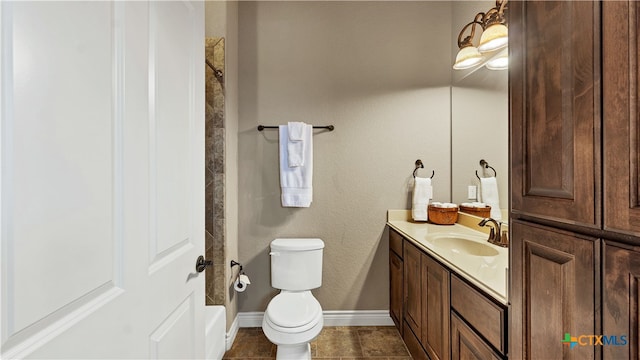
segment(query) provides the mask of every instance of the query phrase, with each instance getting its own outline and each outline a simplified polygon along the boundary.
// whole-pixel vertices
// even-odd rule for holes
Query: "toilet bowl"
[[[310,347],[309,343],[319,335],[323,327],[323,318],[321,306],[309,291],[303,292],[282,292],[271,300],[264,315],[262,327],[267,338],[273,343],[277,345],[276,359],[287,359],[306,360],[311,358]]]
[[[322,270],[322,251],[325,244],[319,239],[274,239],[271,244],[271,272],[272,286],[282,290],[269,303],[265,312],[262,324],[262,328],[265,335],[271,342],[277,345],[276,359],[299,360],[311,360],[310,342],[320,334],[323,326],[323,317],[321,305],[309,290],[320,287]]]

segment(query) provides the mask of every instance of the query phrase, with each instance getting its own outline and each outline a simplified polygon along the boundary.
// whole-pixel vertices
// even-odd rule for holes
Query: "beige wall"
[[[225,168],[225,237],[226,241],[224,249],[225,253],[225,263],[229,263],[231,259],[238,259],[238,135],[238,2],[206,1],[205,6],[206,21],[205,26],[205,35],[225,37],[225,57],[226,61],[225,74]],[[227,320],[227,331],[237,316],[237,298],[233,292],[229,291],[234,275],[229,267],[225,267],[225,275],[227,279],[225,301]]]
[[[263,311],[275,292],[270,285],[268,245],[276,237],[319,237],[325,241],[323,287],[313,291],[325,310],[388,310],[388,246],[385,229],[386,209],[408,208],[411,177],[415,160],[421,158],[427,167],[418,174],[425,176],[435,170],[434,186],[435,200],[450,200],[450,130],[451,4],[446,2],[248,2],[239,2],[239,40],[238,219],[239,258],[253,282],[247,291],[237,295],[239,311]],[[275,130],[256,131],[256,125],[279,125],[289,121],[302,121],[318,125],[334,124],[335,132],[314,132],[314,201],[309,209],[281,208],[278,170],[278,134]]]

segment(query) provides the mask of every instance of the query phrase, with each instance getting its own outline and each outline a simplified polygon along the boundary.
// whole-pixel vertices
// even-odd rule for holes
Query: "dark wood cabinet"
[[[413,240],[405,239],[391,227],[389,231],[390,299],[390,314],[401,334],[413,359],[447,360],[452,359],[467,359],[467,355],[474,353],[483,354],[492,353],[501,359],[506,353],[506,306],[500,303],[469,283],[445,265],[439,262],[426,251],[414,244]],[[457,334],[454,338],[452,319],[454,315],[463,321],[456,330]],[[459,347],[454,354],[454,346]]]
[[[411,333],[404,333],[405,341],[414,341],[414,336],[419,341],[423,350],[431,360],[448,360],[450,356],[450,333],[449,329],[450,295],[450,274],[448,269],[443,266],[410,242],[405,241],[404,248],[404,288],[405,292],[404,311],[404,320]],[[422,356],[421,351],[417,354],[411,354],[415,356]]]
[[[603,57],[603,139],[604,199],[604,229],[629,234],[640,238],[640,111],[638,100],[640,95],[638,59],[640,51],[640,34],[638,30],[640,15],[640,1],[604,1],[602,5]]]
[[[403,258],[404,266],[404,320],[415,335],[416,337],[420,338],[422,329],[422,292],[421,269],[421,251],[415,246],[409,242],[405,242],[404,247],[404,254]]]
[[[512,211],[514,215],[532,216],[562,223],[578,224],[589,227],[598,227],[600,223],[600,136],[600,92],[599,37],[600,29],[599,2],[592,1],[509,1],[509,65],[511,129],[512,193]]]
[[[603,286],[603,318],[602,334],[607,337],[607,346],[603,346],[603,354],[605,359],[637,359],[640,343],[638,322],[640,315],[639,303],[640,299],[640,248],[607,244],[604,248],[603,261],[604,265]]]
[[[484,338],[487,344],[493,346],[499,353],[503,354],[507,352],[506,343],[507,332],[506,315],[505,317],[506,310],[504,305],[499,304],[483,295],[468,284],[455,275],[451,275],[451,299],[452,317],[454,312],[462,318]],[[453,329],[452,331],[452,343],[453,341]]]
[[[421,337],[423,346],[431,360],[448,360],[450,353],[450,323],[449,319],[450,305],[450,274],[448,270],[426,254],[422,254],[421,264],[422,282],[423,289],[422,298],[422,328]]]
[[[571,349],[560,341],[566,332],[574,336],[581,334],[597,334],[595,324],[598,318],[596,311],[595,295],[599,293],[595,287],[598,239],[564,231],[514,220],[510,225],[512,237],[519,240],[511,243],[512,255],[517,261],[511,266],[512,276],[517,281],[511,281],[511,290],[510,359],[546,359],[561,358],[592,359],[597,357],[600,347],[590,346],[577,346]]]
[[[638,59],[640,54],[640,1],[509,1],[509,16],[511,156],[511,219],[517,219],[511,223],[510,334],[510,358],[638,358],[639,328],[638,291],[640,231],[640,95]],[[626,335],[629,344],[622,346],[607,344],[569,347],[557,341],[558,333],[575,336],[592,334],[605,337]]]
[[[428,356],[424,350],[418,338],[409,327],[406,320],[403,325],[403,339],[411,356],[413,360],[430,360]]]
[[[403,311],[403,286],[404,282],[403,273],[403,260],[399,255],[392,251],[389,252],[390,289],[390,315],[396,326],[402,335]]]
[[[501,357],[492,350],[462,319],[452,312],[451,317],[451,355],[452,359],[479,360],[501,360]]]

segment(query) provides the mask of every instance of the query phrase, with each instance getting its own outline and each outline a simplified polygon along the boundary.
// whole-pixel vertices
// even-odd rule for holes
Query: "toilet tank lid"
[[[274,239],[271,243],[271,250],[286,251],[302,251],[322,249],[324,248],[324,243],[321,239],[317,238],[280,238]]]

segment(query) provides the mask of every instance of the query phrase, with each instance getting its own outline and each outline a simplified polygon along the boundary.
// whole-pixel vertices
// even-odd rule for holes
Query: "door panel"
[[[200,357],[204,342],[204,321],[202,313],[205,298],[203,272],[199,277],[194,274],[196,256],[203,254],[204,218],[204,72],[204,45],[202,15],[191,2],[150,2],[149,7],[149,41],[148,66],[150,75],[148,100],[149,110],[149,163],[150,215],[151,229],[150,233],[148,295],[153,300],[149,309],[152,328],[148,329],[150,345],[150,358],[161,358]],[[167,293],[167,284],[185,284],[192,285],[172,293]]]
[[[451,312],[451,358],[454,360],[498,360],[502,358],[498,355],[461,319],[457,316],[455,312]]]
[[[637,358],[640,344],[639,328],[640,316],[640,253],[637,248],[633,250],[625,249],[612,245],[606,244],[604,248],[603,261],[603,316],[602,333],[609,337],[609,344],[615,344],[619,346],[603,346],[603,354],[605,359],[632,359]],[[622,336],[627,336],[623,341]]]
[[[598,347],[588,346],[579,346],[571,349],[560,341],[564,334],[596,334],[595,322],[597,318],[594,294],[599,292],[595,287],[596,260],[598,243],[596,239],[538,225],[531,225],[515,220],[510,226],[512,231],[512,239],[519,239],[511,242],[512,254],[515,259],[512,268],[511,293],[512,315],[510,322],[510,357],[527,359],[566,358],[582,359],[597,358]]]
[[[423,286],[422,327],[422,332],[421,337],[422,343],[430,358],[434,360],[448,360],[450,357],[450,280],[449,271],[426,254],[422,254],[422,282]]]
[[[157,204],[151,209],[157,209],[155,216],[155,231],[152,235],[155,241],[152,245],[154,260],[161,254],[166,256],[168,252],[172,252],[189,243],[189,238],[190,196],[191,188],[189,168],[193,166],[192,161],[183,161],[190,158],[191,148],[189,135],[193,124],[189,122],[194,107],[191,103],[194,95],[189,90],[195,70],[192,60],[194,53],[193,44],[184,41],[194,29],[189,3],[171,2],[166,4],[150,3],[150,71],[154,76],[149,100],[150,108],[150,124],[151,136],[151,175],[152,200]]]
[[[115,159],[114,135],[112,129],[115,118],[113,110],[113,48],[100,45],[111,41],[113,18],[109,3],[87,6],[78,3],[70,4],[71,12],[53,35],[49,31],[65,13],[55,4],[24,3],[5,8],[4,19],[10,20],[11,24],[3,24],[14,44],[13,56],[5,59],[7,77],[3,79],[3,93],[13,93],[3,110],[3,231],[5,286],[11,293],[6,299],[6,313],[8,317],[3,340],[13,339],[26,329],[42,329],[57,319],[69,316],[84,304],[107,294],[117,286],[116,263],[121,260],[114,250],[123,241],[114,215],[123,208],[114,184],[122,175],[122,163]],[[82,102],[74,101],[95,84],[96,94]],[[78,31],[92,18],[91,33]],[[105,68],[105,72],[96,72],[94,66]],[[86,163],[83,167],[74,166],[79,162]],[[57,239],[45,244],[43,239]]]
[[[603,2],[603,126],[604,186],[606,190],[604,198],[604,229],[640,236],[640,108],[638,102],[640,91],[638,80],[640,73],[638,62],[640,51],[640,40],[638,36],[638,21],[640,14],[640,4],[635,1]]]
[[[599,57],[594,54],[599,45],[599,6],[597,2],[537,1],[516,1],[509,4],[510,46],[510,102],[512,125],[512,209],[514,213],[538,217],[560,222],[595,227],[600,227],[600,177],[599,165],[600,142],[595,135],[600,128],[599,76]]]
[[[404,263],[404,320],[419,339],[421,335],[422,313],[422,290],[421,267],[421,251],[409,242],[405,241],[404,248],[403,265]]]
[[[150,337],[150,353],[149,358],[154,359],[170,359],[191,358],[195,358],[194,347],[194,343],[196,336],[194,332],[195,327],[194,320],[194,304],[194,299],[191,294],[184,302],[180,303],[176,309],[169,314],[153,332]],[[185,348],[185,341],[189,343],[186,353],[184,352]]]
[[[402,336],[403,326],[402,327],[403,320],[403,285],[404,281],[403,276],[403,261],[397,254],[392,251],[389,252],[390,286],[390,315]]]
[[[195,258],[203,252],[204,176],[200,170],[204,153],[203,4],[180,2],[152,3],[134,2],[0,2],[2,37],[0,44],[1,182],[2,224],[1,351],[2,357],[81,358],[106,358],[203,357],[204,278],[194,273]]]

